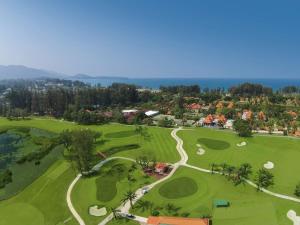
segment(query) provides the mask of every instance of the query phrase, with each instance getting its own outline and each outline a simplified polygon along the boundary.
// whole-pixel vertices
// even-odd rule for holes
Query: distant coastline
[[[101,86],[106,87],[114,83],[120,83],[133,84],[143,88],[157,89],[161,86],[186,85],[193,85],[197,84],[203,89],[207,88],[211,89],[222,88],[227,89],[232,86],[247,82],[254,83],[258,83],[271,88],[277,90],[283,87],[292,85],[295,86],[300,86],[300,79],[266,79],[228,78],[229,79],[223,78],[146,78],[108,77],[99,77],[79,78],[71,77],[71,80],[78,80],[93,86],[100,84]]]

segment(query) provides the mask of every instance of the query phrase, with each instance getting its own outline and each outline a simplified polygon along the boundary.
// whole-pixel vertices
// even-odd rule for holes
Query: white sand
[[[292,222],[293,220],[293,225],[300,225],[300,216],[297,216],[296,212],[293,210],[289,210],[287,214],[287,216]]]
[[[197,147],[201,147],[201,145],[200,144],[196,144]]]
[[[107,214],[107,211],[105,207],[100,208],[99,209],[97,205],[89,207],[89,214],[93,216],[97,216],[98,217],[103,216]]]
[[[198,155],[204,155],[205,154],[205,150],[203,148],[199,148],[197,152]]]
[[[240,142],[242,143],[238,143],[237,146],[240,147],[246,146],[248,144],[245,142]]]
[[[274,163],[269,161],[268,162],[264,164],[264,168],[269,169],[273,169],[274,167]]]

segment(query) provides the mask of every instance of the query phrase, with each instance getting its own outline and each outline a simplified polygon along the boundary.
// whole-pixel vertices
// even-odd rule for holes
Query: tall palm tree
[[[221,166],[221,174],[224,175],[226,170],[228,166],[228,164],[224,163],[223,163],[219,166]]]
[[[210,164],[211,168],[211,174],[214,174],[215,170],[215,167],[218,165],[214,163],[212,163]]]
[[[122,203],[125,204],[126,204],[127,201],[131,202],[130,203],[131,208],[133,208],[133,202],[137,197],[137,195],[132,191],[130,190],[126,192],[123,199],[122,198]]]
[[[150,202],[145,200],[146,201],[142,200],[139,200],[137,203],[137,207],[141,209],[143,212],[148,209],[150,208],[151,203]]]

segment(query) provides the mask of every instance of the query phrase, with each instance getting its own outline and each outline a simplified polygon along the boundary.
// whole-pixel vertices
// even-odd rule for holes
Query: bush
[[[159,216],[160,212],[157,210],[153,210],[151,213],[152,216]]]

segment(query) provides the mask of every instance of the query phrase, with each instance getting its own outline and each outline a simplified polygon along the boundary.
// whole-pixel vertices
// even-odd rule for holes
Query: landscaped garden
[[[248,138],[242,138],[234,133],[212,129],[200,128],[195,128],[195,129],[179,131],[178,135],[184,140],[184,148],[189,156],[189,164],[204,168],[210,169],[213,164],[220,164],[225,163],[234,166],[238,166],[244,163],[249,163],[252,167],[254,172],[264,167],[267,162],[271,162],[275,167],[268,170],[274,175],[274,181],[275,185],[269,189],[285,194],[293,196],[296,185],[299,183],[300,179],[298,176],[296,171],[300,171],[300,166],[299,162],[300,154],[299,148],[300,144],[300,140],[294,138],[270,136],[256,136]],[[199,146],[206,151],[204,155],[198,155],[197,153]],[[254,179],[255,172],[253,173],[250,179]],[[244,142],[246,144],[240,144]]]

